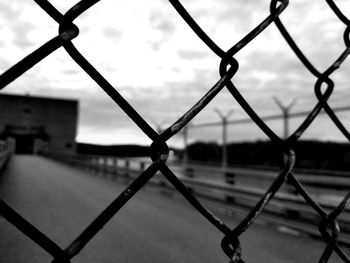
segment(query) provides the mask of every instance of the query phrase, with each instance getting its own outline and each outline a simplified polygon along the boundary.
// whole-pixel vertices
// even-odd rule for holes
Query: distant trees
[[[78,143],[77,145],[76,152],[80,154],[101,155],[113,156],[126,157],[138,157],[149,156],[149,147],[137,145],[107,145],[109,146],[102,145],[98,145],[82,143]]]
[[[309,141],[298,141],[293,147],[296,153],[296,167],[299,168],[315,169],[330,170],[350,170],[350,144],[344,143]],[[258,141],[254,142],[232,143],[228,145],[227,150],[228,155],[227,158],[229,165],[245,165],[272,166],[279,166],[283,157],[276,145],[268,141]],[[197,142],[188,146],[188,154],[189,160],[205,162],[215,162],[220,163],[221,159],[221,145],[213,142],[208,143],[202,142]]]
[[[296,153],[296,168],[323,170],[327,170],[350,171],[350,144],[344,143],[309,141],[297,141],[293,147]],[[228,165],[253,166],[280,166],[283,157],[280,150],[274,143],[267,141],[252,142],[232,143],[227,146],[227,157]],[[124,157],[134,157],[149,156],[149,147],[136,145],[115,145],[107,146],[79,143],[77,146],[77,152],[81,154],[106,155]],[[222,151],[221,146],[215,142],[197,142],[188,146],[188,160],[195,161],[220,164],[222,157]],[[182,150],[173,149],[176,155],[181,157]]]

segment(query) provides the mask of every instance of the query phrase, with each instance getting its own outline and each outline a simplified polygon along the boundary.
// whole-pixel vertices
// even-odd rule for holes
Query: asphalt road
[[[220,245],[222,235],[189,205],[183,198],[176,194],[165,193],[150,187],[145,187],[110,221],[72,262],[97,263],[122,262],[202,262],[228,262],[227,258],[221,250]],[[112,181],[41,157],[20,155],[14,157],[0,178],[0,197],[64,249],[126,186],[123,182]],[[242,244],[243,258],[246,262],[275,263],[308,262],[317,262],[325,246],[322,242],[299,236],[282,233],[261,224],[254,224],[240,239]],[[49,255],[0,216],[0,262],[9,263],[29,262],[34,263],[49,262],[53,259]],[[222,214],[217,215],[232,227],[238,223],[238,219]],[[333,255],[331,262],[341,262],[337,255]]]

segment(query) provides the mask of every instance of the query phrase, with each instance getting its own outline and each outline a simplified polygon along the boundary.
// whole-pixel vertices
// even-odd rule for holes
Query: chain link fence
[[[340,55],[326,70],[322,72],[315,68],[295,42],[281,21],[279,17],[288,7],[289,0],[271,0],[268,16],[241,40],[226,51],[219,47],[205,32],[197,23],[178,0],[169,0],[170,3],[193,31],[221,60],[219,66],[220,78],[215,85],[211,87],[203,97],[179,119],[165,130],[158,134],[132,106],[94,67],[79,51],[71,41],[79,35],[79,29],[74,23],[75,19],[99,1],[95,0],[82,0],[63,15],[51,3],[45,0],[34,0],[58,24],[59,32],[57,36],[49,40],[42,46],[14,65],[0,76],[0,88],[3,88],[57,49],[63,47],[72,59],[94,80],[153,142],[150,146],[150,156],[153,163],[133,181],[92,223],[69,245],[64,249],[60,247],[4,202],[0,200],[0,211],[1,215],[46,251],[54,258],[53,262],[67,263],[83,249],[86,245],[107,222],[159,171],[193,206],[199,212],[222,233],[221,248],[231,262],[244,262],[239,238],[254,222],[264,208],[287,180],[304,199],[319,215],[320,219],[318,227],[326,245],[319,262],[328,262],[333,252],[337,253],[344,262],[350,262],[350,258],[339,245],[337,241],[341,233],[336,219],[348,205],[350,198],[350,191],[333,211],[329,213],[316,202],[293,174],[295,158],[293,146],[323,109],[346,138],[350,141],[350,134],[343,124],[337,117],[327,102],[336,88],[331,78],[332,74],[339,69],[350,53],[350,21],[333,0],[326,0],[329,7],[344,25],[344,50]],[[284,162],[278,175],[260,200],[237,226],[231,229],[198,201],[167,165],[167,161],[169,150],[166,142],[181,130],[223,89],[227,89],[231,95],[251,118],[279,149]],[[314,92],[318,101],[303,122],[288,138],[284,139],[275,134],[251,107],[231,80],[239,69],[239,61],[235,60],[235,55],[257,36],[274,23],[298,58],[309,72],[315,77]]]

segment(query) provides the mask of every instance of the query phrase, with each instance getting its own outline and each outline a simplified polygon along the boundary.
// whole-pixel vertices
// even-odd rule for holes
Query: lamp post
[[[233,110],[231,110],[227,113],[224,115],[219,109],[215,108],[214,107],[214,111],[218,114],[222,121],[222,160],[221,165],[224,170],[227,166],[227,122],[229,117],[233,112]]]
[[[289,125],[290,109],[295,105],[296,101],[295,97],[287,106],[283,105],[281,101],[276,97],[273,97],[273,99],[280,109],[281,109],[283,118],[283,139],[286,141],[289,135]],[[287,185],[287,191],[292,193],[293,194],[297,195],[297,192],[296,192],[294,187],[292,186],[290,182],[288,182]],[[285,162],[286,162],[287,158],[286,154],[283,155],[284,161]]]
[[[283,139],[285,140],[288,138],[289,134],[289,121],[290,109],[295,105],[296,99],[294,98],[287,106],[283,105],[281,101],[276,97],[273,97],[273,99],[278,106],[281,110],[283,115]]]

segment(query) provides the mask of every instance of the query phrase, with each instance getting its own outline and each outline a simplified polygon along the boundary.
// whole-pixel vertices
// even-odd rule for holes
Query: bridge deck
[[[229,261],[219,247],[222,235],[178,195],[162,194],[154,188],[146,187],[135,196],[107,225],[72,262],[119,262],[225,262]],[[67,246],[122,190],[126,186],[121,182],[111,181],[41,157],[20,155],[13,158],[0,178],[0,197],[56,242],[63,248]],[[270,263],[293,262],[317,262],[325,246],[322,242],[298,236],[281,233],[259,224],[255,224],[240,238],[243,251],[243,259],[247,262],[266,262]],[[0,216],[0,262],[14,263],[29,262],[51,262],[51,257]],[[238,219],[218,214],[221,218],[231,226],[237,225]],[[334,254],[331,262],[342,262]]]

